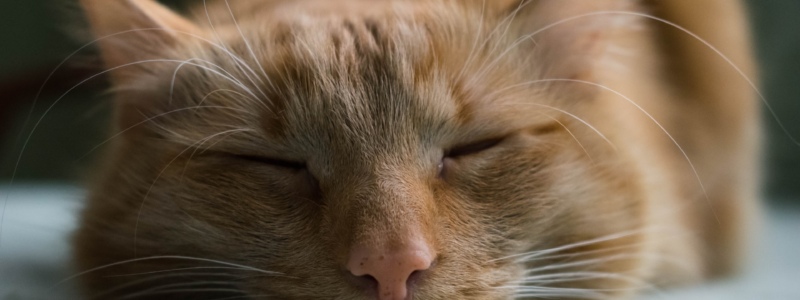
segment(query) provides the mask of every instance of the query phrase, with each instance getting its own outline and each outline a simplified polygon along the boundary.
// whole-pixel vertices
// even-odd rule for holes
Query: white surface
[[[664,296],[652,296],[646,300],[658,300],[662,299],[677,300],[800,300],[800,205],[791,207],[774,207],[769,210],[769,214],[766,220],[764,235],[761,239],[764,243],[757,253],[750,270],[738,278],[724,281],[710,283],[703,286],[677,291],[665,291]]]
[[[11,188],[0,186],[0,214],[5,205],[4,219],[0,227],[0,300],[78,299],[70,282],[56,286],[58,282],[70,275],[69,252],[69,242],[70,234],[75,228],[76,214],[80,208],[83,194],[78,188],[61,186],[26,186],[18,185]]]
[[[0,211],[5,201],[5,212],[0,234],[0,300],[78,299],[71,281],[61,282],[75,272],[70,270],[68,238],[75,227],[75,214],[80,208],[82,190],[73,187],[38,185],[9,187],[0,185]],[[800,300],[800,207],[783,207],[771,210],[763,240],[765,244],[751,271],[740,278],[677,291],[663,291],[647,300]]]

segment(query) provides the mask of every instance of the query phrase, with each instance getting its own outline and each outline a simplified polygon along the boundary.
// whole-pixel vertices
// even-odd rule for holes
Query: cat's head
[[[562,1],[219,1],[197,10],[191,21],[149,0],[83,1],[113,81],[119,133],[85,216],[85,226],[94,230],[79,237],[78,255],[85,267],[134,257],[143,272],[217,266],[210,271],[238,276],[208,281],[211,288],[240,290],[250,296],[307,299],[403,299],[487,299],[531,295],[579,297],[598,292],[573,287],[612,289],[620,279],[610,274],[636,271],[636,253],[642,206],[631,174],[604,136],[584,120],[590,119],[597,88],[590,83],[608,37],[617,29],[616,18],[591,17],[593,11],[610,8],[605,1],[578,4]],[[210,259],[234,265],[221,265],[199,259]]]

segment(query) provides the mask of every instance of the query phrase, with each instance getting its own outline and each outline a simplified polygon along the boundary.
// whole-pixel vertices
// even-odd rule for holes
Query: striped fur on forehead
[[[248,41],[257,48],[259,64],[266,67],[269,83],[266,87],[270,94],[266,102],[275,108],[266,114],[264,125],[268,134],[278,134],[285,129],[287,107],[319,113],[331,113],[330,108],[322,108],[320,100],[327,99],[327,104],[349,114],[342,117],[353,118],[382,115],[368,109],[387,109],[404,112],[411,118],[425,117],[412,114],[429,114],[433,122],[451,121],[461,124],[473,121],[478,111],[487,109],[500,94],[484,97],[499,87],[508,86],[521,80],[523,74],[515,74],[506,68],[486,68],[492,63],[505,65],[517,60],[512,56],[499,62],[492,62],[489,56],[509,46],[509,39],[498,32],[507,23],[499,22],[485,27],[463,21],[464,19],[493,18],[489,13],[449,3],[431,3],[431,6],[441,6],[421,14],[417,5],[413,11],[405,11],[400,7],[379,13],[355,16],[312,19],[300,17],[288,20],[280,19],[268,27],[272,30],[253,35],[247,32],[231,37],[232,48],[244,49]],[[465,14],[465,18],[452,18],[453,10]]]
[[[222,15],[208,16],[207,35],[216,39],[216,44],[199,39],[175,51],[183,59],[197,62],[206,68],[188,68],[162,73],[161,82],[171,82],[170,102],[178,95],[189,99],[188,103],[232,107],[230,115],[209,110],[194,122],[180,121],[186,129],[187,142],[220,130],[214,124],[236,124],[251,131],[239,135],[243,144],[271,148],[276,141],[295,142],[287,148],[317,149],[325,141],[349,142],[353,146],[384,149],[392,143],[408,144],[419,138],[431,141],[468,139],[472,136],[500,135],[505,130],[541,124],[541,118],[531,118],[531,111],[544,114],[537,103],[550,101],[546,92],[547,84],[531,85],[520,84],[541,76],[547,67],[528,51],[531,42],[520,43],[519,36],[512,27],[513,18],[500,18],[495,8],[444,1],[420,5],[403,5],[401,1],[388,9],[358,10],[359,14],[339,14],[312,16],[313,11],[285,16],[276,14],[284,8],[275,8],[275,18],[253,18],[246,15],[225,21]],[[236,116],[235,109],[256,113],[257,118]],[[250,143],[263,138],[251,133],[260,133],[273,141],[257,145]],[[502,125],[492,121],[501,116],[505,120]],[[365,144],[364,137],[375,137],[374,141]],[[518,64],[530,65],[530,68],[516,68]],[[418,132],[418,128],[436,129]],[[236,142],[237,137],[225,138]]]
[[[371,17],[327,19],[312,23],[285,21],[277,25],[268,38],[262,64],[271,67],[266,72],[269,79],[267,103],[275,109],[263,112],[264,128],[267,133],[276,137],[288,134],[289,127],[297,131],[307,131],[311,125],[322,128],[341,127],[341,131],[360,135],[389,134],[393,131],[406,132],[414,126],[429,128],[452,118],[454,107],[448,96],[446,78],[440,75],[431,51],[429,28],[411,22],[389,21]]]

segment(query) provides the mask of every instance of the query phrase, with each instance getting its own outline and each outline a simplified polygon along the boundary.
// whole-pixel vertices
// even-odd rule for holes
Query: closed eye
[[[504,138],[492,138],[490,139],[482,140],[480,141],[455,147],[451,149],[445,153],[445,157],[455,158],[475,154],[489,149],[495,146],[501,142]]]
[[[248,161],[269,165],[282,168],[298,170],[302,170],[306,168],[306,164],[304,162],[300,162],[260,156],[246,155],[235,155],[236,158],[242,159]]]

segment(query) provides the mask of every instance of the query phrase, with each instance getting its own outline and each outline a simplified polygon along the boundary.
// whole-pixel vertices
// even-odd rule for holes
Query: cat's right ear
[[[563,87],[563,92],[573,94],[566,98],[582,98],[594,95],[599,89],[591,83],[603,84],[597,73],[603,66],[614,62],[609,50],[615,40],[614,37],[635,27],[633,14],[636,1],[626,0],[588,0],[582,1],[546,0],[487,0],[501,8],[503,20],[511,20],[507,32],[519,43],[514,46],[524,50],[531,63],[530,70],[540,71],[535,76],[545,80],[554,80],[550,87]]]
[[[106,68],[113,68],[134,63],[140,61],[167,58],[166,50],[171,49],[182,42],[202,36],[202,31],[192,22],[153,0],[80,0],[90,24],[93,33],[97,39]],[[116,75],[123,72],[115,72],[111,75]]]
[[[119,128],[133,128],[138,130],[124,130],[128,135],[146,131],[142,126],[135,126],[146,120],[148,115],[152,115],[163,109],[165,101],[159,96],[158,91],[148,84],[143,88],[138,83],[149,74],[156,74],[167,65],[174,68],[174,64],[165,64],[158,61],[178,59],[178,50],[181,45],[203,39],[203,33],[199,27],[188,20],[153,0],[80,0],[89,22],[93,34],[96,38],[105,67],[110,73],[110,79],[115,91],[116,120]]]

